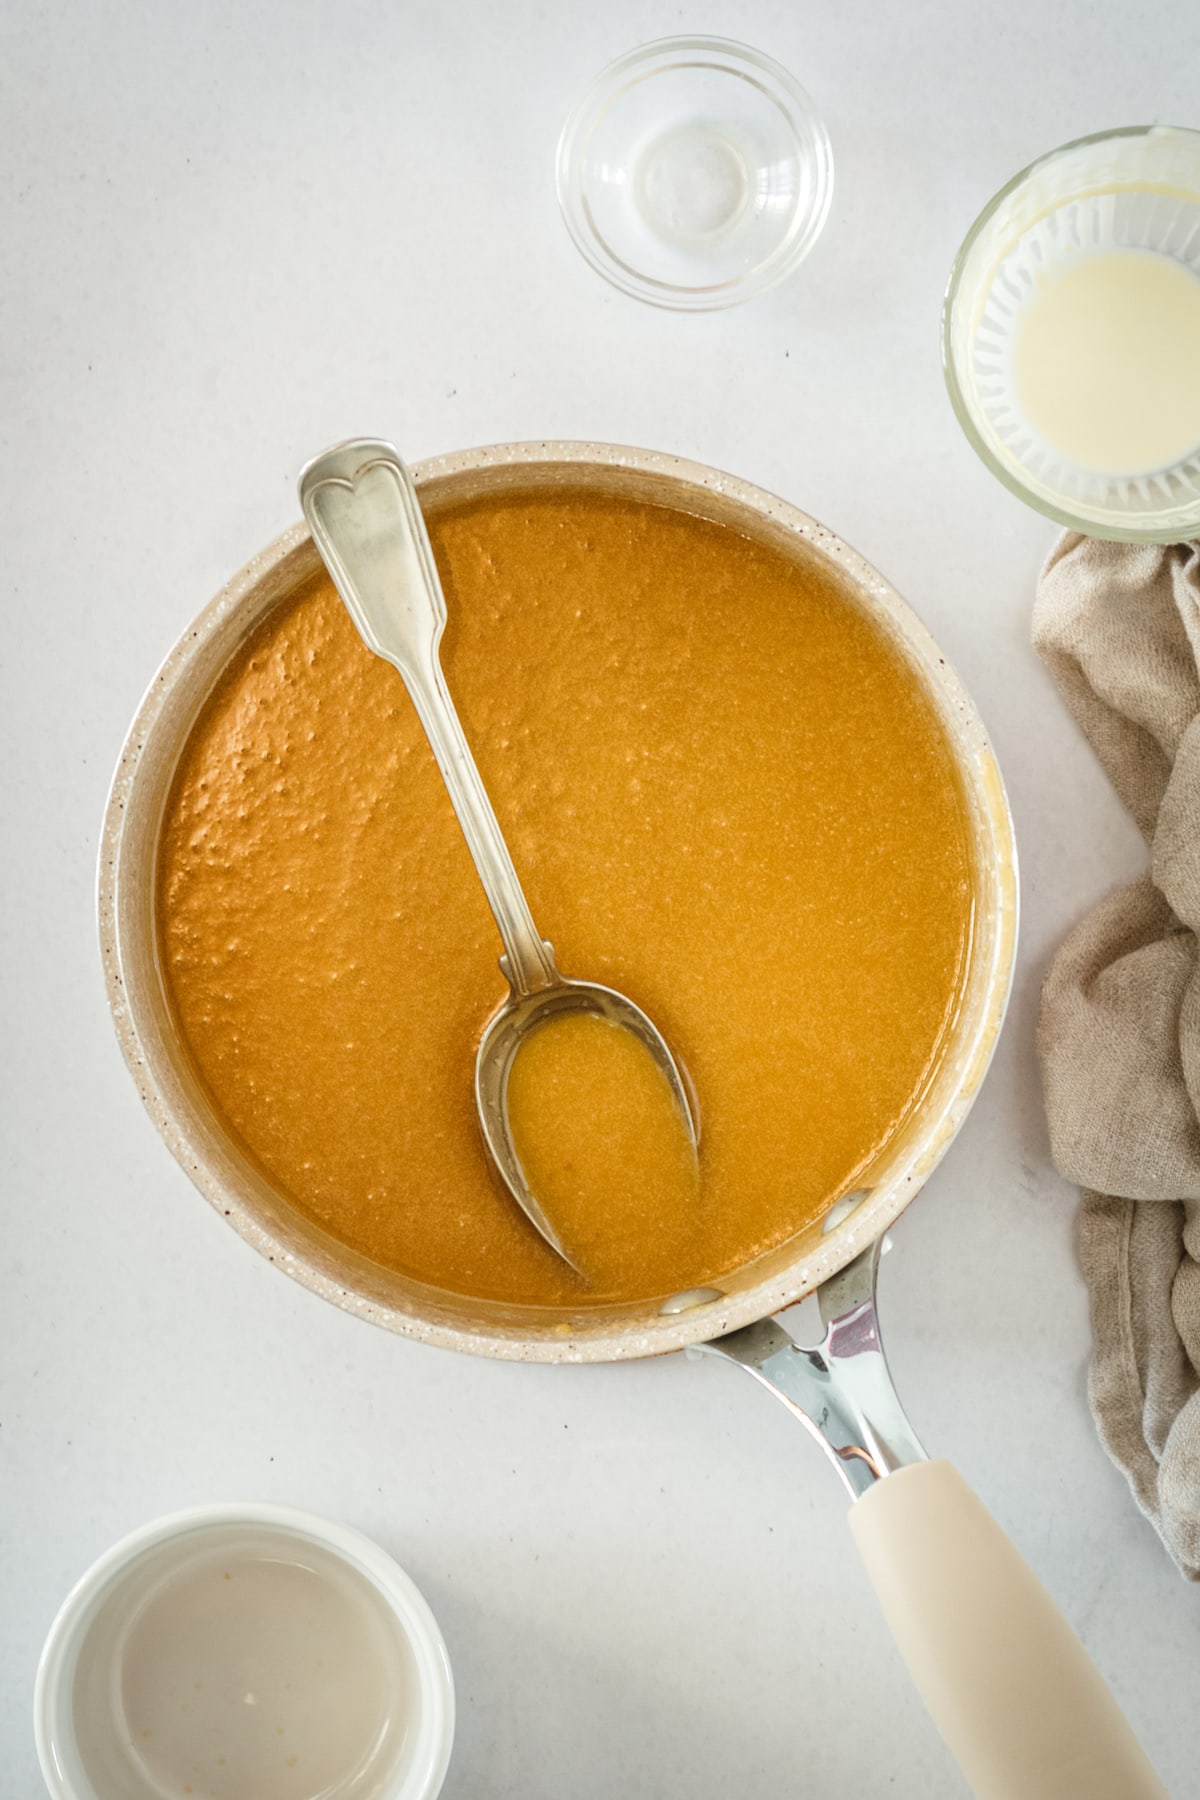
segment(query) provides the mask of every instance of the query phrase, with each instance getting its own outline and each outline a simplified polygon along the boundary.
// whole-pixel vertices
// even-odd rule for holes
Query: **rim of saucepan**
[[[485,446],[424,460],[411,469],[417,486],[488,471],[559,464],[655,478],[719,498],[796,538],[830,564],[874,618],[883,620],[937,706],[961,777],[972,798],[976,855],[985,821],[997,898],[973,1031],[954,1051],[961,1073],[887,1180],[873,1186],[851,1212],[785,1261],[787,1245],[770,1254],[771,1271],[739,1291],[666,1313],[658,1299],[612,1314],[547,1307],[544,1324],[534,1328],[535,1307],[521,1308],[521,1328],[460,1325],[422,1310],[418,1282],[411,1305],[388,1302],[355,1290],[352,1272],[336,1277],[299,1256],[256,1211],[244,1190],[213,1166],[192,1122],[172,1106],[163,1090],[161,1056],[124,978],[133,946],[123,940],[121,894],[127,820],[146,747],[177,683],[207,644],[279,564],[308,540],[304,525],[293,526],[246,564],[185,629],[150,682],[122,747],[105,810],[98,863],[97,901],[99,938],[109,1004],[121,1051],[156,1128],[195,1186],[243,1239],[300,1283],[354,1315],[439,1347],[511,1360],[553,1362],[609,1362],[682,1349],[763,1318],[812,1292],[891,1226],[933,1171],[964,1121],[993,1054],[1011,991],[1018,913],[1016,848],[1005,788],[981,719],[965,688],[913,610],[869,562],[805,512],[761,488],[702,464],[663,453],[597,442],[545,440]],[[463,1309],[488,1303],[427,1290]],[[352,1265],[355,1253],[333,1246]]]
[[[405,1774],[381,1793],[381,1800],[433,1800],[443,1785],[454,1743],[455,1699],[452,1671],[444,1639],[430,1606],[410,1576],[383,1548],[360,1532],[304,1510],[271,1503],[221,1502],[195,1505],[146,1522],[109,1547],[77,1580],[59,1607],[47,1635],[38,1664],[33,1705],[35,1742],[43,1776],[54,1800],[85,1800],[62,1766],[61,1751],[72,1728],[62,1721],[71,1704],[77,1658],[85,1637],[108,1594],[131,1567],[158,1546],[217,1525],[265,1526],[328,1550],[362,1575],[384,1600],[408,1643],[416,1670],[419,1694],[416,1740]]]

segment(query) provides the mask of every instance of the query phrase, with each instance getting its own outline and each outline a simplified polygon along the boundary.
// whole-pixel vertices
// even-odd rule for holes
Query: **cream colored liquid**
[[[75,1700],[76,1728],[89,1774],[100,1792],[141,1800],[194,1796],[208,1800],[370,1800],[402,1754],[414,1679],[406,1644],[383,1601],[366,1579],[328,1552],[298,1539],[233,1526],[208,1532],[183,1559],[146,1572],[112,1602],[83,1646]]]
[[[1200,447],[1200,277],[1169,258],[1149,251],[1117,250],[1089,256],[1049,279],[1028,304],[1015,339],[1013,376],[1017,398],[1031,426],[1047,445],[1081,467],[1102,473],[1134,475],[1167,468]]]

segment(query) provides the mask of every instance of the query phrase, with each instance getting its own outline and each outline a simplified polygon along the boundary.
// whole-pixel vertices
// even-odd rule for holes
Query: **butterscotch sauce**
[[[394,1792],[422,1701],[412,1649],[388,1602],[366,1575],[334,1551],[272,1524],[231,1521],[198,1526],[145,1551],[104,1585],[79,1648],[72,1693],[73,1727],[90,1786],[74,1788],[115,1800],[315,1800]]]
[[[691,1266],[706,1249],[699,1156],[666,1074],[637,1035],[592,1011],[558,1012],[521,1042],[508,1081],[507,1102],[512,1141],[532,1191],[572,1262],[593,1287],[619,1291],[669,1288],[676,1269]]]
[[[496,930],[400,676],[367,651],[323,578],[271,614],[236,654],[190,735],[169,799],[160,840],[157,910],[164,981],[183,1039],[216,1111],[280,1193],[332,1235],[385,1266],[460,1293],[547,1303],[642,1297],[706,1283],[789,1237],[850,1186],[903,1122],[934,1071],[964,973],[973,893],[965,805],[944,735],[915,676],[809,552],[797,563],[773,548],[674,510],[572,490],[534,490],[435,511],[428,522],[450,609],[442,653],[448,681],[539,925],[553,941],[560,969],[619,988],[647,1011],[691,1073],[704,1122],[695,1231],[666,1249],[651,1206],[643,1219],[648,1252],[590,1290],[543,1244],[491,1170],[474,1115],[473,1062],[483,1023],[505,995]]]

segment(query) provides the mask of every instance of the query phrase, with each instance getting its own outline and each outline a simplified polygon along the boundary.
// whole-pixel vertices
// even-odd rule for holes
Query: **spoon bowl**
[[[594,1012],[637,1036],[666,1076],[694,1152],[698,1145],[698,1111],[680,1066],[658,1029],[636,1004],[613,989],[560,976],[550,945],[538,932],[446,684],[438,652],[446,620],[446,604],[414,484],[395,448],[382,440],[356,439],[337,445],[305,466],[299,485],[301,503],[316,546],[367,648],[394,666],[405,682],[446,786],[505,947],[500,963],[511,992],[485,1030],[476,1053],[475,1096],[483,1135],[499,1174],[538,1232],[567,1263],[576,1266],[528,1183],[513,1141],[507,1103],[508,1078],[521,1042],[555,1015],[571,1011]]]
[[[513,1196],[549,1243],[573,1266],[579,1267],[531,1188],[515,1148],[509,1117],[507,1092],[510,1072],[522,1044],[535,1032],[565,1012],[590,1012],[637,1036],[667,1079],[694,1152],[699,1144],[699,1110],[688,1075],[646,1013],[620,992],[602,985],[557,977],[555,984],[532,993],[519,994],[514,990],[488,1023],[478,1046],[475,1074],[476,1103],[482,1131],[496,1167]]]

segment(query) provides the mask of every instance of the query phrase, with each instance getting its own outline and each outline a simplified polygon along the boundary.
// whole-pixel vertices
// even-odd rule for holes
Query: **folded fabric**
[[[1034,616],[1034,643],[1123,801],[1149,842],[1148,874],[1106,900],[1073,930],[1053,961],[1043,989],[1038,1046],[1052,1149],[1059,1172],[1082,1188],[1081,1259],[1090,1294],[1094,1343],[1088,1391],[1101,1438],[1185,1575],[1200,1580],[1200,946],[1200,543],[1158,547],[1104,543],[1066,533],[1041,574]]]

